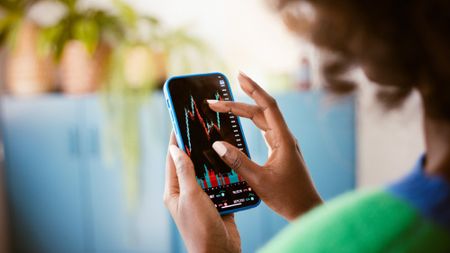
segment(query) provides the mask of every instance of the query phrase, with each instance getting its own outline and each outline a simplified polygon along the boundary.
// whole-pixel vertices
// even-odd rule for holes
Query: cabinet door
[[[303,156],[308,167],[314,182],[319,192],[324,199],[328,200],[340,194],[354,189],[355,183],[355,116],[354,99],[352,96],[333,100],[322,92],[310,92],[306,93],[297,93],[287,94],[278,98],[280,108],[286,120],[289,127],[299,143]]]
[[[88,152],[87,156],[89,165],[92,219],[95,252],[170,252],[170,228],[169,217],[163,205],[162,198],[164,179],[164,162],[170,127],[164,102],[160,93],[156,94],[143,105],[140,115],[140,137],[141,163],[138,172],[138,200],[136,206],[130,207],[127,199],[125,177],[126,172],[113,152],[121,149],[115,147],[107,146],[115,143],[119,137],[108,134],[108,127],[105,112],[99,99],[95,98],[90,99],[86,105],[87,125],[83,145]]]
[[[141,178],[140,183],[140,201],[141,205],[139,214],[141,236],[140,240],[145,243],[146,252],[170,252],[174,250],[174,245],[171,245],[171,219],[169,214],[163,203],[163,197],[165,178],[165,163],[169,138],[172,129],[171,123],[164,98],[162,93],[156,93],[151,99],[141,112],[142,160]]]
[[[80,179],[81,167],[79,141],[80,130],[78,126],[79,114],[78,100],[46,96],[38,98],[26,99],[6,98],[3,102],[3,111],[2,118],[6,165],[6,179],[9,202],[11,211],[15,252],[75,252],[83,252],[85,244],[84,233],[85,212],[81,200],[85,193]]]

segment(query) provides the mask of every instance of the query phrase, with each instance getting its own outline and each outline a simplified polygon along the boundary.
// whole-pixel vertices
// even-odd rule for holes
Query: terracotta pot
[[[61,61],[61,84],[63,92],[70,94],[79,94],[90,93],[98,90],[104,80],[108,61],[111,51],[109,46],[103,43],[99,45],[94,53],[90,54],[84,45],[84,44],[76,40],[72,40],[67,43],[64,48]]]
[[[139,45],[137,46],[132,46],[126,50],[123,63],[124,69],[125,80],[128,85],[133,88],[138,88],[143,85],[149,80],[155,80],[156,88],[160,88],[160,83],[164,81],[167,75],[166,66],[166,58],[164,52],[156,51],[147,46],[143,45]]]
[[[164,52],[160,51],[155,53],[156,70],[157,76],[157,87],[158,89],[162,89],[166,79],[167,79],[167,56]]]
[[[53,87],[54,65],[50,56],[44,57],[38,54],[37,45],[37,40],[39,28],[35,23],[25,20],[19,29],[15,39],[16,41],[15,45],[7,52],[6,67],[5,73],[6,77],[5,79],[8,90],[15,95],[29,95],[38,94],[50,91]]]

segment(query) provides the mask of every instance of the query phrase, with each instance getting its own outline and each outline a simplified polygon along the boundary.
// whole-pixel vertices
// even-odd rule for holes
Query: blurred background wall
[[[145,13],[152,14],[160,17],[163,22],[172,27],[189,26],[190,31],[200,36],[215,49],[216,53],[227,63],[232,74],[241,69],[258,76],[264,76],[271,73],[294,71],[299,64],[301,53],[306,53],[307,47],[287,31],[282,21],[266,2],[254,0],[244,1],[233,0],[229,1],[222,0],[213,2],[200,0],[188,1],[166,1],[162,0],[152,1],[139,0],[128,2],[133,6]],[[111,5],[109,0],[94,0],[92,1],[83,1],[87,4],[106,6]]]

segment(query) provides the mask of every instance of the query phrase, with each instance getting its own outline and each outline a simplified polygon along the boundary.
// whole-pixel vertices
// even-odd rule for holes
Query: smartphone
[[[233,101],[233,97],[227,77],[220,73],[205,73],[170,77],[166,82],[163,89],[177,141],[179,147],[189,155],[194,165],[197,182],[209,196],[221,215],[255,207],[260,203],[260,199],[244,179],[221,160],[211,145],[216,141],[225,141],[235,146],[249,157],[249,152],[239,118],[231,113],[220,113],[212,111],[205,100],[211,99]]]

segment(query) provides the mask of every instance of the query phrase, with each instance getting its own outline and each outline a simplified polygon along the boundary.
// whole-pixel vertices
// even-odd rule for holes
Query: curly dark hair
[[[289,28],[303,35],[307,35],[314,44],[331,52],[334,56],[326,61],[322,66],[327,88],[336,93],[349,93],[356,87],[353,82],[343,78],[343,74],[355,67],[361,67],[369,79],[379,85],[378,96],[385,106],[392,107],[399,104],[414,90],[418,90],[422,97],[425,110],[429,116],[441,119],[450,120],[450,0],[413,0],[409,1],[393,0],[276,0],[276,5],[283,15],[285,21]],[[308,4],[314,11],[314,18],[305,26],[305,19],[300,12],[294,11],[302,4]]]

